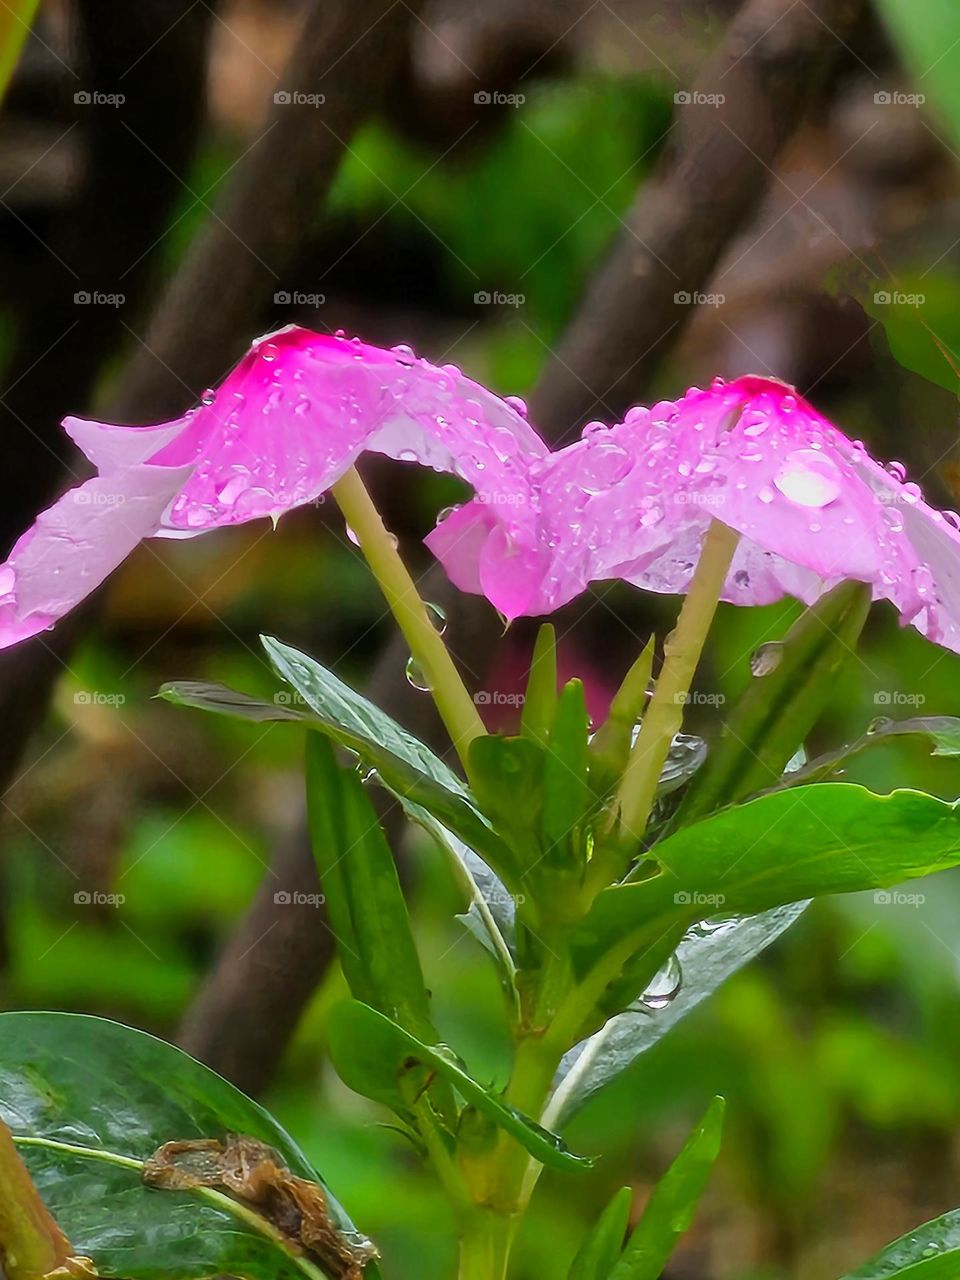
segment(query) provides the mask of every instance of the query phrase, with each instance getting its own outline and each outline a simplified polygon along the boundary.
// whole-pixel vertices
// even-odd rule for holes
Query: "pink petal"
[[[165,468],[137,465],[112,476],[97,477],[68,492],[43,513],[15,545],[8,560],[0,567],[0,647],[5,647],[48,629],[100,585],[141,541],[158,530],[166,507],[189,475],[190,468]]]

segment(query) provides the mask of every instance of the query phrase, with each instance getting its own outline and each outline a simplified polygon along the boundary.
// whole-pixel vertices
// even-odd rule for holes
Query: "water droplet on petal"
[[[906,477],[906,466],[901,462],[893,460],[887,463],[885,468],[888,474],[896,480],[902,483]]]
[[[774,641],[762,644],[753,653],[750,660],[751,673],[756,677],[761,677],[771,674],[779,666],[784,654],[784,646],[782,642]]]
[[[430,692],[430,686],[424,673],[414,657],[412,656],[408,658],[405,668],[405,673],[408,683],[415,689],[422,692]]]
[[[398,344],[391,348],[392,352],[397,357],[397,362],[405,367],[412,367],[416,358],[413,350],[408,344]]]
[[[586,492],[593,494],[602,492],[623,480],[632,468],[633,460],[630,454],[613,440],[599,440],[590,443],[585,452],[581,475],[581,485]]]
[[[214,404],[216,400],[216,390],[209,388],[202,393],[201,399],[201,403],[206,406],[209,406]]]
[[[228,506],[234,505],[240,496],[250,486],[250,476],[238,473],[231,476],[217,491],[217,497],[221,504]]]
[[[16,572],[12,566],[7,565],[5,566],[0,566],[0,599],[7,598],[13,594],[16,584]]]
[[[521,417],[526,419],[528,415],[528,407],[526,402],[522,397],[510,395],[505,397],[505,403],[509,406]]]
[[[842,477],[838,467],[830,458],[811,449],[793,451],[787,458],[774,478],[774,485],[784,496],[797,505],[812,508],[822,508],[836,500],[842,490]]]

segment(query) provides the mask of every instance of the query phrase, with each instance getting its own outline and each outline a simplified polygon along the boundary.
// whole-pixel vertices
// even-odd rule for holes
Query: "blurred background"
[[[413,347],[504,392],[531,398],[531,418],[560,443],[584,425],[719,375],[759,372],[788,380],[879,456],[901,460],[937,506],[960,505],[957,396],[960,353],[960,116],[948,88],[960,82],[960,19],[925,33],[926,5],[903,49],[893,0],[875,7],[857,0],[487,0],[394,0],[143,0],[135,6],[45,0],[0,117],[0,532],[5,550],[80,469],[57,425],[68,412],[147,422],[181,411],[223,375],[256,333],[291,322]],[[71,624],[0,657],[0,997],[5,1007],[95,1011],[177,1041],[273,1107],[384,1254],[387,1279],[445,1280],[453,1271],[452,1228],[439,1192],[375,1107],[347,1091],[324,1061],[325,1015],[344,990],[320,907],[300,900],[317,890],[303,830],[302,743],[296,728],[239,725],[151,700],[164,680],[213,678],[251,692],[276,693],[258,645],[261,630],[308,650],[441,745],[425,695],[411,689],[377,590],[330,503],[197,541],[145,545]],[[697,1222],[669,1267],[670,1280],[834,1280],[893,1237],[960,1202],[960,877],[950,872],[889,903],[856,897],[821,904],[575,1120],[572,1144],[605,1157],[590,1182],[546,1176],[518,1251],[517,1279],[557,1280],[606,1198],[627,1182],[643,1197],[714,1092],[730,1100],[725,1149]],[[496,980],[484,954],[453,919],[460,902],[437,853],[405,831],[392,829],[444,1035],[484,1080],[504,1077],[506,1046]],[[398,465],[365,470],[427,593],[449,610],[451,643],[493,727],[509,727],[530,654],[532,626],[503,630],[485,603],[454,600],[420,543],[440,508],[463,498],[457,482]],[[878,610],[809,752],[855,738],[876,715],[960,714],[960,662]],[[603,585],[560,616],[565,673],[584,676],[596,716],[648,634],[667,632],[677,603]],[[785,630],[796,607],[723,609],[688,730],[714,736],[726,702],[750,681],[750,653]],[[916,785],[955,799],[959,767],[905,740],[860,757],[848,775],[879,790]]]

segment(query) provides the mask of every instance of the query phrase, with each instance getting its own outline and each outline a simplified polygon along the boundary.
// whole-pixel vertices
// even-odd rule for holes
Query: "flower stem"
[[[677,623],[664,645],[664,661],[621,782],[614,811],[618,812],[621,831],[631,842],[640,842],[652,810],[661,773],[674,737],[681,727],[685,700],[699,661],[739,539],[737,532],[713,519],[705,537],[700,557],[680,612]]]
[[[424,603],[356,469],[352,467],[330,490],[355,537],[420,668],[452,741],[465,767],[470,742],[486,733],[474,704],[440,635],[431,619]]]

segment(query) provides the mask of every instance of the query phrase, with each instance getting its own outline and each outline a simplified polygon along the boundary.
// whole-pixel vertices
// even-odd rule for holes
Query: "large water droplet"
[[[422,692],[430,692],[430,685],[423,671],[419,664],[412,655],[407,661],[405,669],[406,678],[410,685],[415,689]]]
[[[581,483],[584,490],[590,494],[600,493],[621,481],[629,472],[633,464],[633,460],[628,452],[613,440],[594,440],[585,452],[581,477]]]
[[[658,795],[666,795],[683,785],[702,765],[707,756],[707,745],[704,739],[694,735],[679,733],[673,739],[659,779],[658,788]]]
[[[518,415],[525,419],[528,417],[528,407],[525,400],[518,396],[509,395],[505,397],[505,403],[511,407]]]
[[[838,467],[830,458],[812,449],[792,451],[774,478],[774,485],[784,496],[797,505],[810,508],[822,508],[836,500],[842,490],[842,477]]]
[[[432,624],[439,635],[444,635],[446,631],[448,623],[447,615],[444,609],[440,605],[426,600],[425,607]]]
[[[437,523],[439,524],[460,510],[462,504],[453,504],[440,510],[437,517]]]
[[[784,654],[784,646],[782,642],[775,641],[762,644],[753,652],[750,661],[751,673],[756,677],[761,677],[771,674],[779,666]]]
[[[655,976],[641,998],[641,1005],[652,1011],[664,1010],[677,996],[682,988],[683,977],[680,963],[676,955],[672,955],[665,965]]]
[[[231,476],[217,491],[218,500],[225,506],[232,506],[250,485],[250,476],[237,473]]]

